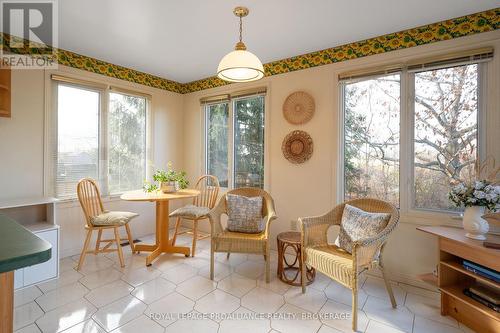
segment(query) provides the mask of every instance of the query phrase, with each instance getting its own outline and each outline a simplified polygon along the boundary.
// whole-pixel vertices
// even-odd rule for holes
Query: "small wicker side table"
[[[292,286],[301,286],[302,270],[301,262],[300,258],[301,254],[301,233],[299,232],[290,231],[280,233],[277,237],[278,259],[278,266],[277,275],[280,280]],[[315,276],[315,269],[313,268],[306,267],[307,271],[306,272],[307,285],[311,284],[314,280]],[[292,249],[295,255],[294,263],[289,263],[285,256],[286,250],[290,247]],[[296,266],[298,262],[298,267]]]

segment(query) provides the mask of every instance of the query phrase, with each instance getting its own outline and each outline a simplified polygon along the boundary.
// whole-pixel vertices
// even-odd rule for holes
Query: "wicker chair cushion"
[[[227,194],[227,216],[228,214],[227,230],[232,232],[251,233],[260,233],[264,230],[265,226],[262,214],[262,209],[263,199],[261,196],[255,197],[248,197],[230,194]]]
[[[332,244],[323,246],[309,247],[305,248],[305,253],[306,263],[319,271],[336,280],[350,287],[353,274],[353,263],[351,254],[340,248]]]
[[[386,227],[391,215],[386,213],[370,213],[353,206],[346,204],[342,214],[342,216],[339,235],[335,241],[335,245],[343,249],[349,253],[352,253],[353,242],[364,239],[376,236],[378,234]]]
[[[140,214],[130,212],[118,211],[105,211],[103,213],[91,218],[92,225],[97,226],[121,226],[126,224],[133,218]]]
[[[186,206],[179,208],[173,212],[168,216],[173,217],[182,217],[196,219],[206,216],[209,212],[211,210],[207,207],[203,207],[192,205],[186,205]]]

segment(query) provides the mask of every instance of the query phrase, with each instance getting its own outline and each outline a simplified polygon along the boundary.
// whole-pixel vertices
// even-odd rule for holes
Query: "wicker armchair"
[[[209,216],[211,227],[211,248],[210,271],[210,277],[213,281],[214,275],[214,260],[215,252],[221,252],[228,253],[228,257],[231,252],[238,253],[248,253],[263,254],[265,259],[266,282],[269,283],[270,279],[270,258],[269,253],[270,249],[269,238],[270,224],[276,217],[273,198],[265,191],[257,188],[241,188],[232,190],[226,193],[249,197],[263,196],[263,208],[262,215],[265,219],[266,224],[264,232],[255,234],[232,232],[223,229],[221,222],[221,215],[227,214],[226,205],[226,194],[222,196],[215,208],[210,211]]]
[[[376,267],[380,268],[393,308],[397,306],[391,286],[384,271],[382,257],[385,243],[389,235],[399,222],[399,212],[396,207],[389,203],[374,199],[356,199],[340,204],[323,216],[299,218],[302,235],[302,267],[306,264],[314,268],[352,290],[352,330],[357,331],[358,276],[361,272]],[[352,255],[327,241],[327,232],[329,227],[333,225],[340,225],[345,204],[354,206],[368,212],[387,213],[391,214],[390,220],[385,228],[377,236],[353,242]],[[305,283],[306,279],[304,275],[307,270],[302,270],[302,292],[305,293],[306,289]]]

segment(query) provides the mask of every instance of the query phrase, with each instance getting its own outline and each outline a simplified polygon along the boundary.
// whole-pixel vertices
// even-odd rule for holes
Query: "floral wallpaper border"
[[[82,55],[62,49],[55,48],[54,53],[58,64],[107,76],[147,86],[178,93],[185,93],[184,84],[170,80],[150,74],[142,72],[106,62],[98,59]],[[20,54],[40,55],[39,50],[35,48],[29,49],[26,42],[24,48],[9,48],[11,38],[15,38],[20,41],[27,42],[23,39],[2,32],[0,36],[3,40],[0,44],[7,53]]]
[[[442,41],[499,29],[500,25],[500,7],[486,11],[406,30],[340,46],[313,52],[264,64],[265,74],[269,76],[335,63],[368,56]],[[215,76],[187,83],[181,83],[113,64],[100,60],[61,49],[56,49],[55,53],[59,64],[152,87],[183,94],[217,87],[229,84]],[[15,50],[8,47],[11,36],[1,32],[3,50],[8,52],[28,54],[37,54],[32,50]]]

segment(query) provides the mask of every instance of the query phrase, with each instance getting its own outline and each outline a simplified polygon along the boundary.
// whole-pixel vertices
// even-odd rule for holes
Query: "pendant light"
[[[242,18],[248,15],[249,11],[246,7],[236,7],[233,12],[240,19],[239,34],[239,41],[236,45],[234,50],[223,57],[218,66],[217,75],[220,79],[231,82],[247,82],[259,80],[264,76],[264,70],[261,61],[252,53],[246,50],[246,46],[242,41]]]

